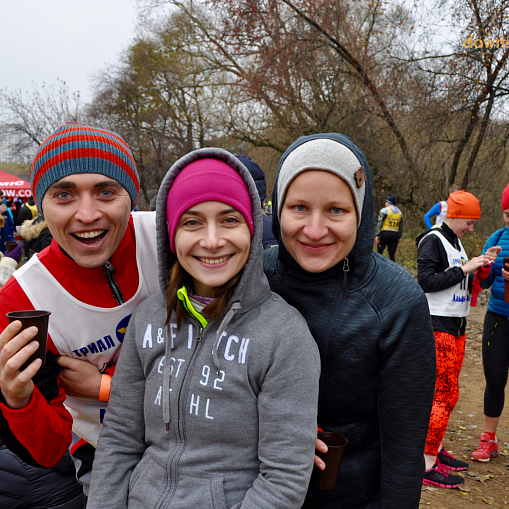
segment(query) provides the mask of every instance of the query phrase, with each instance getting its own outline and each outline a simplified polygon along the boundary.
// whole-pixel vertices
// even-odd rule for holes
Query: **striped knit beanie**
[[[139,178],[132,154],[126,142],[114,132],[81,125],[63,125],[47,138],[39,148],[32,165],[31,186],[38,210],[42,212],[41,203],[48,188],[57,181],[67,176],[75,174],[90,173],[102,174],[119,182],[127,191],[131,198],[131,208],[134,209],[139,196]]]

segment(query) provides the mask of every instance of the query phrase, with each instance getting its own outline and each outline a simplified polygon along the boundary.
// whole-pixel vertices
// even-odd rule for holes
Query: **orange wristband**
[[[99,401],[107,401],[109,400],[111,384],[111,376],[106,374],[102,374],[99,396]]]

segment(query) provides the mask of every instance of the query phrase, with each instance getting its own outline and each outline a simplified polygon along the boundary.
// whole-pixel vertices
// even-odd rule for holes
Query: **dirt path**
[[[420,508],[433,507],[442,509],[497,508],[509,507],[509,413],[507,400],[497,433],[500,455],[486,464],[470,461],[470,453],[478,447],[479,435],[483,429],[483,397],[485,384],[482,365],[481,348],[482,330],[487,304],[482,305],[472,309],[466,334],[467,339],[465,360],[460,376],[460,398],[451,417],[444,441],[447,449],[453,452],[457,458],[469,462],[469,470],[462,475],[466,480],[464,489],[455,489],[451,490],[423,487]]]

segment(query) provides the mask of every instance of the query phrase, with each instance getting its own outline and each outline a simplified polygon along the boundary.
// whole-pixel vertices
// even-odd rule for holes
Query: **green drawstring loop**
[[[177,290],[177,297],[182,303],[186,311],[199,322],[201,326],[205,329],[208,325],[208,321],[199,313],[195,310],[188,296],[185,286]]]

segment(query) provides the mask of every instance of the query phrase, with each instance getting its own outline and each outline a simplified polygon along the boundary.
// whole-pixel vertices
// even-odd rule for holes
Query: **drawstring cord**
[[[216,337],[214,342],[212,351],[213,355],[214,365],[217,371],[218,376],[220,372],[219,363],[219,359],[217,351],[218,350],[218,346],[222,332],[228,326],[236,311],[241,309],[240,303],[234,302],[222,321],[220,325],[217,330]]]
[[[166,325],[165,352],[165,359],[163,371],[163,384],[162,389],[163,393],[162,397],[163,411],[163,418],[166,428],[166,432],[169,432],[170,412],[170,379],[171,361],[170,363],[171,355],[171,338],[168,333],[168,325]]]

